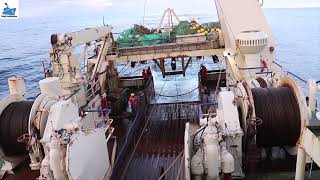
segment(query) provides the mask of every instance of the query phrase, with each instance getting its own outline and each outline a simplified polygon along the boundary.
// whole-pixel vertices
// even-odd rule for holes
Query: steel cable
[[[3,151],[5,156],[11,156],[18,155],[27,154],[26,148],[25,144],[17,142],[18,137],[19,137],[24,134],[28,133],[28,128],[29,116],[33,102],[34,101],[23,101],[19,102],[14,102],[8,105],[4,110],[0,116],[0,145]]]
[[[257,117],[262,119],[263,123],[257,126],[257,145],[265,147],[282,146],[284,145],[295,146],[298,139],[300,135],[300,130],[301,122],[299,106],[294,94],[290,88],[286,87],[269,87],[267,88],[253,88],[252,91],[256,115]]]

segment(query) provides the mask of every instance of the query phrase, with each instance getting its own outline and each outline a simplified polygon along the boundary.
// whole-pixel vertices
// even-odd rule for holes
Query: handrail
[[[271,74],[274,72],[270,71],[266,71],[268,72],[258,72],[255,74],[268,74],[266,75]]]
[[[69,96],[64,100],[68,100],[78,92],[82,89],[78,89],[76,90]]]
[[[308,82],[302,78],[295,74],[289,71],[285,72],[289,75],[289,74],[293,76],[303,82],[307,84]]]
[[[293,73],[289,71],[286,71],[283,67],[283,66],[278,63],[274,61],[272,62],[279,67],[288,75],[290,75],[307,84],[308,82],[308,81]]]
[[[252,67],[242,68],[238,67],[239,70],[253,70],[266,68],[262,66],[260,67]]]

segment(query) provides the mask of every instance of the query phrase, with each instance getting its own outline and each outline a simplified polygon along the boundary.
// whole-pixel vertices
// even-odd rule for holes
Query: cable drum
[[[268,84],[267,83],[263,78],[259,77],[257,78],[256,79],[260,85],[260,87],[264,88],[268,87]]]
[[[266,88],[253,88],[252,93],[254,102],[256,117],[261,118],[263,122],[257,126],[257,146],[270,147],[287,145],[290,146],[295,146],[298,139],[300,135],[301,123],[301,119],[299,105],[293,92],[290,88],[286,87],[270,87]]]
[[[17,138],[22,135],[28,133],[28,126],[29,116],[33,103],[33,101],[22,101],[18,102],[14,102],[8,105],[4,110],[0,116],[0,145],[2,149],[5,156],[23,155],[28,153],[26,150],[25,144],[17,142]]]

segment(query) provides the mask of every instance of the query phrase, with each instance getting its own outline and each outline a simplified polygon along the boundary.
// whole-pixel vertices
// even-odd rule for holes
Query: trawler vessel
[[[207,31],[201,29],[190,35],[176,35],[171,27],[158,28],[157,33],[161,31],[161,35],[148,32],[149,39],[157,36],[168,39],[156,39],[158,43],[143,42],[137,45],[126,42],[121,45],[115,40],[111,26],[96,27],[74,32],[52,34],[50,40],[51,46],[49,53],[51,67],[45,68],[45,78],[39,81],[40,93],[33,101],[26,100],[27,94],[23,77],[15,76],[8,79],[9,93],[0,103],[0,153],[4,163],[1,168],[1,174],[4,178],[29,179],[127,179],[213,179],[275,179],[282,173],[292,172],[296,180],[305,179],[305,172],[311,164],[320,164],[320,144],[318,138],[320,123],[316,105],[316,95],[319,88],[315,80],[305,80],[285,70],[276,62],[276,50],[274,36],[261,8],[263,1],[251,0],[215,0],[220,26]],[[145,79],[141,76],[120,77],[116,67],[118,62],[130,62],[133,68],[136,62],[154,62],[161,71],[163,77],[179,74],[186,76],[189,63],[195,58],[210,57],[223,68],[207,71],[205,79],[199,73],[199,99],[209,95],[210,101],[181,102],[177,103],[156,103],[161,93],[154,92],[154,78]],[[137,95],[138,105],[136,113],[127,112],[128,98],[133,91]],[[182,71],[167,71],[164,65],[168,62],[181,63]],[[308,94],[302,93],[300,81],[308,85]],[[80,57],[74,52],[77,47],[82,49]],[[171,8],[165,11],[178,19]]]

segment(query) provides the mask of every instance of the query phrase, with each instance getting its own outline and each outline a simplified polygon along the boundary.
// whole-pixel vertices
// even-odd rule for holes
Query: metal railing
[[[308,83],[308,81],[297,75],[289,71],[285,70],[283,66],[278,63],[274,61],[272,62],[279,67],[288,75],[290,75],[294,77],[302,82],[306,84]]]

